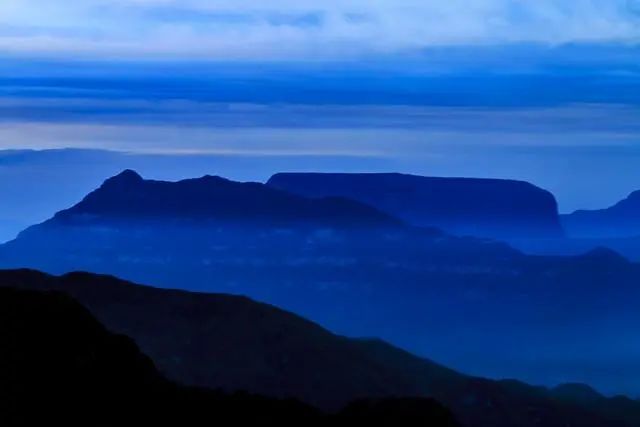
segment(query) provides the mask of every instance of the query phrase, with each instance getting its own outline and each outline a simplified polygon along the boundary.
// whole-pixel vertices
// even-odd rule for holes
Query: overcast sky
[[[0,0],[0,149],[95,148],[168,156],[225,156],[225,173],[239,179],[260,179],[283,168],[287,158],[307,160],[290,164],[289,169],[321,170],[396,171],[431,175],[472,176],[525,179],[554,191],[563,211],[608,206],[640,186],[640,17],[640,0],[137,0]],[[259,174],[238,159],[238,173],[234,175],[232,156],[263,158]]]
[[[635,0],[304,0],[3,0],[0,4],[0,49],[16,54],[79,55],[141,58],[140,56],[221,59],[307,59],[355,57],[413,51],[427,47],[457,45],[478,45],[533,42],[554,45],[572,43],[636,43],[640,37],[640,2]]]

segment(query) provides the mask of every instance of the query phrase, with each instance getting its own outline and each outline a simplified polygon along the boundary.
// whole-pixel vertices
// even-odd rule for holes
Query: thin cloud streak
[[[550,134],[565,135],[581,134],[618,136],[617,140],[630,139],[640,136],[640,107],[620,104],[571,104],[555,107],[530,107],[508,108],[393,105],[267,104],[202,102],[186,100],[171,100],[67,98],[52,98],[0,97],[0,124],[14,126],[20,123],[62,125],[99,125],[108,128],[123,126],[131,128],[182,128],[239,131],[247,130],[254,132],[259,129],[346,130],[386,129],[403,131],[452,132],[477,132],[485,135],[510,133],[537,136]],[[581,142],[568,139],[567,144]]]
[[[141,58],[197,58],[231,60],[273,60],[345,58],[415,52],[428,47],[462,45],[493,45],[531,42],[554,45],[578,43],[608,43],[637,44],[640,39],[639,5],[637,0],[539,0],[448,0],[326,0],[322,2],[306,0],[274,0],[269,3],[254,1],[89,0],[6,0],[0,4],[0,50],[6,53],[29,55]]]

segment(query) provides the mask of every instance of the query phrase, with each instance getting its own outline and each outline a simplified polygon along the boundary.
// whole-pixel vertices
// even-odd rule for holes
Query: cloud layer
[[[228,59],[327,59],[413,52],[436,46],[527,43],[561,44],[574,43],[610,43],[637,44],[640,40],[640,2],[636,0],[447,0],[278,0],[264,2],[253,0],[3,0],[0,4],[0,52],[27,55],[76,55],[96,57],[140,57]]]

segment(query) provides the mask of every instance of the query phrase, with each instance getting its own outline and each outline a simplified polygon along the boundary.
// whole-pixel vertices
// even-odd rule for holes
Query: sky
[[[99,149],[129,155],[174,157],[171,163],[144,163],[148,175],[183,177],[188,160],[198,164],[193,173],[203,172],[202,159],[223,158],[225,167],[208,173],[259,181],[280,170],[396,171],[428,175],[511,178],[527,180],[555,192],[563,212],[609,206],[640,186],[640,0],[323,0],[243,0],[0,0],[0,149]],[[248,158],[261,166],[246,168]],[[211,170],[222,163],[211,162]]]
[[[3,0],[0,6],[0,48],[15,54],[86,55],[97,57],[160,57],[220,59],[317,59],[409,52],[431,46],[482,45],[535,42],[554,44],[607,42],[634,43],[640,35],[638,23],[640,4],[637,0],[450,0],[445,2],[436,0],[274,0],[267,2],[251,0],[58,0]]]

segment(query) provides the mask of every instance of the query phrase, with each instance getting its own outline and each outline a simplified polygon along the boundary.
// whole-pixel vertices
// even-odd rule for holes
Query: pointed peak
[[[122,172],[116,176],[121,178],[130,179],[142,180],[142,177],[135,171],[131,169],[127,169]]]
[[[105,184],[123,183],[127,184],[131,183],[135,183],[143,181],[143,177],[136,172],[136,171],[129,169],[124,170],[124,171],[105,181]]]

